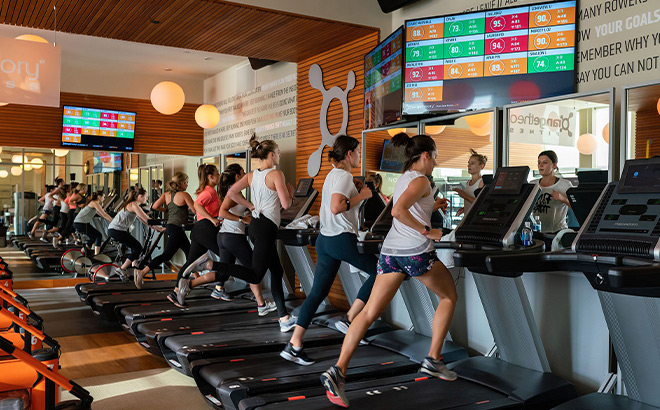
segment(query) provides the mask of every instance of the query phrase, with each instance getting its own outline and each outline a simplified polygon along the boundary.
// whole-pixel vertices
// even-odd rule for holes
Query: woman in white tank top
[[[280,160],[280,151],[278,145],[272,140],[258,141],[255,134],[250,140],[251,156],[260,160],[259,168],[247,174],[232,186],[226,196],[237,204],[245,207],[253,213],[248,233],[253,245],[252,268],[254,276],[248,283],[259,283],[268,270],[271,274],[271,290],[280,320],[280,331],[286,332],[292,329],[296,322],[296,316],[289,315],[285,302],[282,284],[283,270],[279,258],[276,245],[276,238],[281,219],[280,214],[282,209],[288,209],[292,203],[293,193],[293,186],[285,182],[284,174],[276,168]],[[223,264],[230,275],[241,278],[249,276],[242,266],[231,264]],[[252,203],[246,200],[240,193],[249,186],[251,191]]]
[[[465,189],[454,189],[464,201],[464,207],[458,210],[457,215],[467,214],[476,199],[475,191],[480,188],[482,188],[484,184],[481,176],[481,172],[484,168],[487,162],[487,157],[478,153],[474,150],[470,148],[471,155],[468,161],[467,169],[472,178],[467,182]]]
[[[442,230],[430,228],[431,213],[440,206],[442,200],[434,201],[432,187],[429,179],[436,164],[437,151],[434,140],[425,134],[411,138],[402,133],[392,137],[393,146],[405,146],[406,162],[404,172],[395,185],[392,210],[393,224],[383,244],[378,266],[378,274],[370,298],[362,311],[351,324],[343,343],[338,363],[322,374],[321,381],[328,392],[327,396],[332,403],[347,408],[349,404],[344,391],[346,370],[352,356],[368,329],[390,303],[403,281],[415,277],[439,297],[439,302],[433,320],[432,340],[428,356],[423,362],[420,371],[447,380],[455,380],[457,376],[455,372],[448,370],[442,360],[441,349],[452,318],[457,299],[454,281],[449,271],[436,257],[433,241],[442,238]]]

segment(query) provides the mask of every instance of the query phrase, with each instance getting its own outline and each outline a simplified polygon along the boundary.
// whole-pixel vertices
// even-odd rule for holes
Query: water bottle
[[[533,243],[533,232],[531,228],[531,222],[527,221],[526,220],[525,225],[526,226],[522,229],[521,236],[521,241],[523,246],[528,247],[526,246],[531,246]]]
[[[532,215],[531,218],[533,222],[533,225],[532,230],[535,232],[541,232],[542,228],[540,217],[541,216],[536,215]]]

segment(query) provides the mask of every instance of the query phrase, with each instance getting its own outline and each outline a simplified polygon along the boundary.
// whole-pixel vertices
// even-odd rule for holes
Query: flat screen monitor
[[[657,157],[644,160],[627,161],[625,165],[621,180],[623,183],[619,182],[617,189],[618,193],[623,194],[650,193],[656,194],[660,192],[660,158]]]
[[[133,151],[136,119],[136,113],[93,108],[89,108],[69,106],[64,106],[62,137],[61,146],[114,151]]]
[[[403,115],[419,115],[483,109],[509,104],[572,93],[575,87],[576,0],[537,4],[405,21],[405,63]]]
[[[94,151],[93,154],[93,172],[96,173],[111,172],[121,170],[121,164],[122,154],[113,152],[104,152]]]
[[[375,48],[365,55],[364,64],[364,86],[365,90],[364,99],[364,129],[376,128],[402,120],[402,101],[403,97],[402,84],[402,74],[403,56],[402,52],[403,34],[403,27],[400,27]]]
[[[405,162],[405,147],[394,147],[390,140],[385,140],[383,144],[382,156],[381,161],[380,170],[384,172],[391,172],[402,173]]]

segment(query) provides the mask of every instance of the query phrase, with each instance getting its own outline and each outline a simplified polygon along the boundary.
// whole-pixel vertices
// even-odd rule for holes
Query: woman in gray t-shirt
[[[573,186],[570,181],[556,176],[555,172],[557,169],[558,160],[557,155],[554,151],[548,150],[540,153],[538,157],[538,169],[541,176],[540,180],[535,181],[541,188],[541,193],[534,207],[532,215],[541,221],[541,231],[545,233],[554,233],[568,227],[566,217],[570,205],[565,192]]]

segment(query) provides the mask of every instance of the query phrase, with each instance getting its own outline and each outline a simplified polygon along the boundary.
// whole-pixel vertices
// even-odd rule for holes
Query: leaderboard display
[[[402,81],[403,49],[403,27],[400,27],[374,49],[365,55],[365,72],[364,129],[377,128],[402,119],[402,106],[401,102],[403,98]]]
[[[62,146],[71,146],[84,148],[103,149],[119,151],[132,151],[134,146],[135,124],[136,113],[101,109],[65,106],[63,116]]]
[[[405,88],[403,110],[405,114],[419,114],[455,110],[480,109],[574,92],[576,17],[576,0],[571,0],[471,13],[406,21],[405,62]]]

